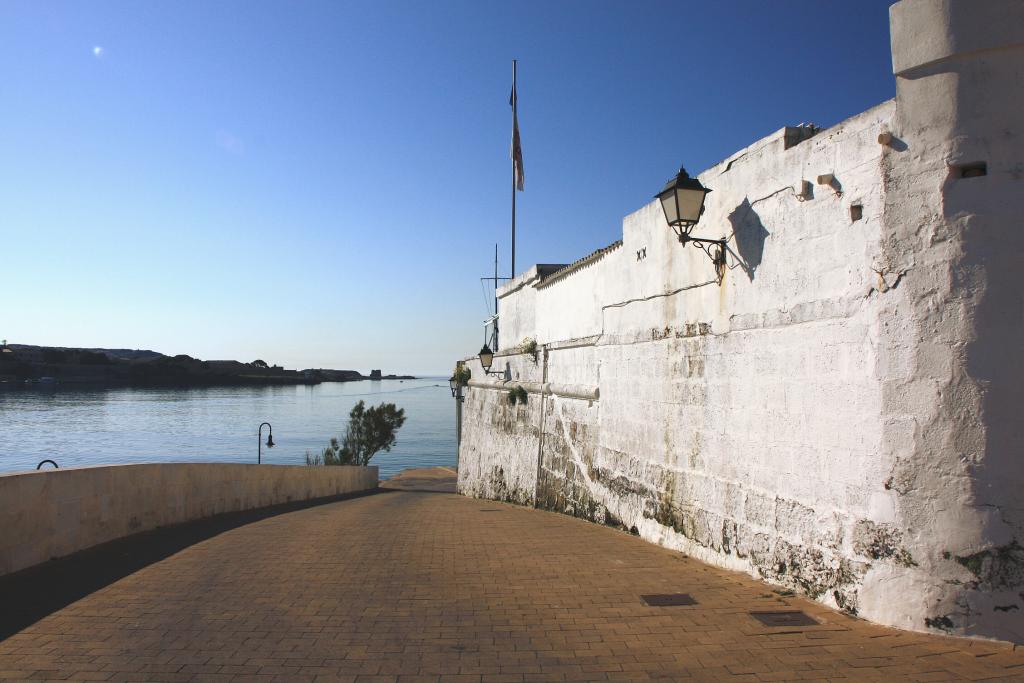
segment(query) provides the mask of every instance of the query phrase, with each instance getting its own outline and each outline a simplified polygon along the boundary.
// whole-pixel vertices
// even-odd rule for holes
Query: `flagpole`
[[[498,284],[498,245],[496,242],[495,247],[494,274],[494,312],[493,347],[492,347],[496,352],[498,349],[498,341],[499,337],[498,332],[498,296],[497,292]]]
[[[512,200],[511,225],[511,271],[510,275],[514,278],[516,274],[515,265],[516,231],[516,162],[513,154],[511,161],[512,173],[512,180],[511,184]],[[517,123],[517,94],[516,87],[517,65],[517,60],[513,59],[513,101],[512,108],[513,126],[515,127]]]

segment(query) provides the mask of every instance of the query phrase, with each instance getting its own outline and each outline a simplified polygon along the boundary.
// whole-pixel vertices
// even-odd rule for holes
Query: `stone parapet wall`
[[[0,475],[0,576],[134,533],[226,513],[373,490],[378,484],[378,467],[321,467],[195,463],[167,463],[92,467],[41,471]]]

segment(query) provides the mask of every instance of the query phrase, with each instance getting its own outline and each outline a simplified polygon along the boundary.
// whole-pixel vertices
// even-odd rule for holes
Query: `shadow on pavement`
[[[147,566],[160,561],[190,546],[230,530],[271,517],[324,504],[378,494],[395,492],[379,488],[369,491],[285,504],[241,512],[227,513],[201,520],[165,527],[119,539],[4,576],[0,576],[0,642],[54,612]]]

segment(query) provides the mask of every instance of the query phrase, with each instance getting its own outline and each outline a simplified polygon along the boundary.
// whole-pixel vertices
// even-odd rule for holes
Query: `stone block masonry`
[[[717,565],[747,572],[863,618],[899,627],[1024,642],[1024,422],[1018,418],[1024,403],[1024,289],[1019,278],[1024,269],[1024,155],[1021,78],[1024,73],[1024,4],[1006,1],[903,0],[890,9],[897,97],[828,129],[784,128],[700,174],[701,183],[713,189],[695,236],[728,239],[728,269],[721,287],[704,252],[678,244],[655,201],[624,219],[622,240],[558,271],[531,269],[499,289],[500,349],[492,370],[509,369],[509,381],[485,375],[474,358],[461,435],[459,485],[462,493],[551,509],[611,525]],[[538,342],[536,355],[513,351],[525,336]],[[527,390],[527,402],[510,403],[506,394],[517,385]]]
[[[204,463],[166,463],[77,468],[0,475],[0,576],[128,535],[224,513],[372,490],[378,486],[378,467],[317,467]]]

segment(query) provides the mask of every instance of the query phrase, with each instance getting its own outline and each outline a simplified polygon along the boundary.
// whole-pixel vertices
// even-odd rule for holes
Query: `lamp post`
[[[456,469],[458,469],[460,459],[462,420],[462,405],[465,399],[463,395],[462,389],[468,382],[470,372],[464,365],[462,361],[459,361],[453,374],[449,381],[449,385],[455,402],[456,412]]]
[[[268,438],[265,445],[269,448],[273,448],[274,444],[272,437],[272,425],[268,422],[262,422],[258,429],[258,464],[261,464],[261,452],[263,444],[262,439],[262,430],[263,426],[267,426],[269,429],[268,434]]]
[[[717,282],[721,284],[725,272],[726,260],[725,254],[726,244],[725,238],[714,240],[692,237],[691,233],[704,212],[706,195],[712,190],[703,186],[698,179],[690,177],[684,167],[680,167],[678,174],[668,181],[656,197],[660,201],[667,223],[677,236],[679,243],[685,246],[690,241],[704,251],[715,265]]]

